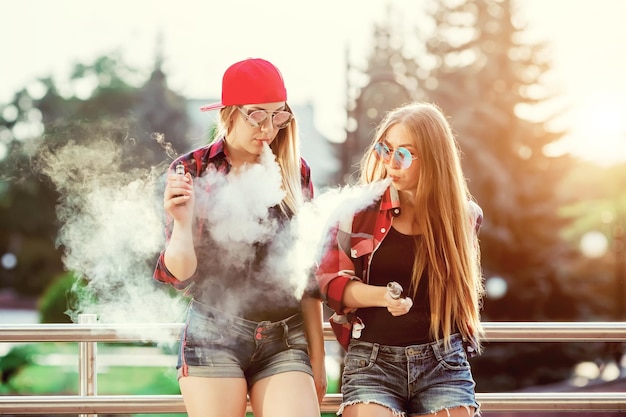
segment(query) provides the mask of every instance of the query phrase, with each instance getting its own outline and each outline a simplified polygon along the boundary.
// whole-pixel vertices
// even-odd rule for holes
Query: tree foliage
[[[17,92],[9,103],[0,106],[0,255],[15,256],[17,261],[14,266],[0,268],[0,287],[12,287],[22,294],[39,295],[57,275],[64,273],[62,258],[64,250],[55,244],[58,228],[55,209],[59,196],[51,180],[39,171],[39,157],[42,153],[54,151],[72,141],[78,144],[87,144],[94,139],[104,137],[116,143],[123,151],[122,165],[130,169],[141,167],[146,168],[169,163],[174,154],[185,150],[188,146],[186,136],[189,124],[185,111],[185,100],[169,89],[158,58],[152,75],[143,85],[135,86],[131,82],[138,72],[124,65],[116,54],[99,57],[91,64],[77,63],[67,81],[61,84],[49,77],[43,77]]]

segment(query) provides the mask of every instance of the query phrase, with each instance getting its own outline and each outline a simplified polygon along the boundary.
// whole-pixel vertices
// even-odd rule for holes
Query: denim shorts
[[[302,314],[297,314],[278,322],[253,322],[220,311],[203,304],[192,302],[182,333],[177,365],[178,377],[193,376],[210,378],[231,377],[239,377],[246,378],[249,387],[262,378],[289,371],[300,371],[313,375],[308,353],[308,347],[305,335]]]
[[[475,398],[475,384],[463,345],[462,337],[458,334],[453,334],[450,350],[445,350],[443,340],[430,343],[403,347],[388,346],[351,339],[344,361],[345,366],[342,378],[343,402],[337,414],[341,414],[345,406],[361,403],[373,403],[385,406],[400,416],[430,414],[446,409],[460,407],[474,407],[479,414],[479,406]]]

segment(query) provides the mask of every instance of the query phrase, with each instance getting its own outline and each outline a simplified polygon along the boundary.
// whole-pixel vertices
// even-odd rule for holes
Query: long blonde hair
[[[280,205],[281,211],[289,216],[297,213],[304,201],[304,197],[301,180],[301,159],[299,141],[299,135],[295,116],[286,128],[280,129],[275,139],[270,146],[280,167],[282,175],[282,186],[286,193]],[[226,106],[220,110],[218,127],[216,131],[216,137],[225,136],[230,130],[232,123],[234,113],[237,109],[237,106]],[[290,112],[293,112],[286,102],[285,109]]]
[[[480,262],[480,254],[472,210],[471,196],[461,166],[458,146],[448,122],[439,108],[430,103],[414,102],[398,108],[388,113],[379,125],[374,138],[361,162],[360,183],[368,183],[387,177],[384,165],[375,155],[374,145],[383,140],[391,126],[402,124],[410,135],[419,157],[420,166],[414,204],[416,214],[413,221],[418,230],[423,232],[422,244],[417,245],[412,277],[413,296],[415,296],[420,278],[426,269],[429,275],[429,297],[431,309],[431,335],[436,339],[442,333],[447,343],[456,326],[464,337],[474,339],[479,350],[482,331],[480,320],[481,301],[484,291]]]

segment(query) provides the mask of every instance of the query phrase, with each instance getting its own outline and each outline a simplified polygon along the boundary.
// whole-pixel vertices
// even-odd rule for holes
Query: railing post
[[[84,396],[93,396],[97,395],[97,370],[96,366],[97,342],[86,342],[82,341],[78,343],[79,347],[79,362],[78,366],[79,374],[79,395]],[[79,314],[78,319],[78,324],[87,324],[96,323],[97,319],[97,314]],[[97,417],[97,414],[79,414],[79,417]]]

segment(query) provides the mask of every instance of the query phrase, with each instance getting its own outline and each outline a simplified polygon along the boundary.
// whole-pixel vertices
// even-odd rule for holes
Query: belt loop
[[[438,361],[441,361],[443,356],[443,352],[445,352],[445,345],[443,339],[440,339],[430,344],[430,346],[432,350],[434,355]]]
[[[370,363],[374,363],[376,360],[380,345],[377,343],[373,343],[372,346],[372,351],[370,357]]]
[[[283,328],[283,342],[288,346],[289,346],[288,341],[288,337],[289,327],[284,319],[282,322],[281,320],[281,324]]]

